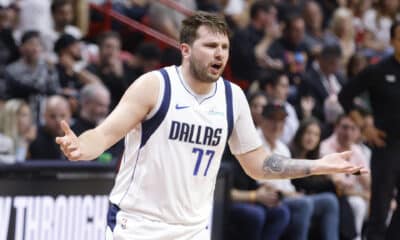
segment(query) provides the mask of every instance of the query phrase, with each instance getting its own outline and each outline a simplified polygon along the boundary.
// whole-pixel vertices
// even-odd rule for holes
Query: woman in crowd
[[[12,140],[12,155],[14,155],[14,162],[21,162],[26,160],[27,154],[27,150],[30,142],[35,139],[36,133],[36,128],[32,121],[32,113],[30,108],[28,104],[22,100],[18,99],[11,99],[6,102],[2,110],[0,125],[0,133]]]

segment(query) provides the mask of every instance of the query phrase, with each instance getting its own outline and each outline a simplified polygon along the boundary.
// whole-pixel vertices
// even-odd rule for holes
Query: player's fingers
[[[72,152],[77,150],[78,148],[78,147],[74,145],[69,145],[71,146],[66,147],[67,151]]]
[[[61,145],[69,145],[73,142],[72,141],[71,137],[67,136],[62,136],[64,137],[56,137],[56,143],[60,144]]]
[[[353,174],[357,173],[355,174],[361,174],[363,167],[361,166],[355,166],[349,170],[349,173]]]
[[[61,145],[60,148],[61,150],[64,154],[65,155],[67,156],[68,155],[70,151],[68,150],[67,146]]]
[[[63,145],[67,144],[68,141],[66,140],[69,139],[65,136],[63,137],[56,137],[56,143],[61,144],[59,145]]]
[[[57,144],[61,144],[62,142],[62,137],[56,137],[55,141]]]
[[[71,152],[70,153],[68,157],[70,160],[75,161],[79,160],[79,159],[81,155],[80,151],[79,150],[75,150]]]
[[[60,125],[62,129],[66,135],[73,134],[74,134],[72,130],[70,128],[68,124],[65,120],[61,120]]]

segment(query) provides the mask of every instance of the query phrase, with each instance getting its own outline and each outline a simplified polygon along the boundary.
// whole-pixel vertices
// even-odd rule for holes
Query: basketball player
[[[300,177],[316,174],[352,173],[365,170],[348,162],[349,152],[333,154],[314,161],[290,159],[269,153],[263,148],[252,121],[247,101],[243,93],[239,87],[222,79],[221,75],[227,62],[229,50],[228,28],[223,18],[212,14],[200,12],[184,20],[180,34],[181,42],[180,47],[183,58],[182,66],[172,66],[144,74],[130,86],[113,112],[96,128],[85,132],[77,138],[65,121],[61,123],[66,135],[56,139],[65,155],[72,161],[96,159],[101,153],[126,135],[125,150],[115,185],[110,195],[110,207],[108,217],[107,239],[164,240],[209,240],[206,229],[211,211],[214,188],[221,158],[227,141],[231,150],[247,173],[255,179]]]

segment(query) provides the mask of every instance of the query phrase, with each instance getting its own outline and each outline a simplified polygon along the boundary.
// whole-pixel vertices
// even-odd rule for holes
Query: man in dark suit
[[[313,115],[317,117],[321,120],[325,120],[324,111],[324,102],[329,98],[333,99],[337,99],[337,96],[342,87],[345,82],[345,78],[338,73],[339,67],[340,62],[341,52],[340,46],[336,45],[325,45],[322,50],[320,55],[317,60],[313,62],[309,68],[306,73],[306,79],[302,87],[303,88],[301,92],[306,95],[310,95],[314,98],[315,102],[315,107],[313,111]]]

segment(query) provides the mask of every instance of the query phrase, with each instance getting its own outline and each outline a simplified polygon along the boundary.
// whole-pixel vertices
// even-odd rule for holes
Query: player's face
[[[204,82],[216,82],[223,72],[229,56],[229,40],[227,36],[223,34],[214,32],[205,26],[200,26],[197,32],[197,38],[189,48],[187,56],[190,64],[190,70],[194,77],[198,80]]]

